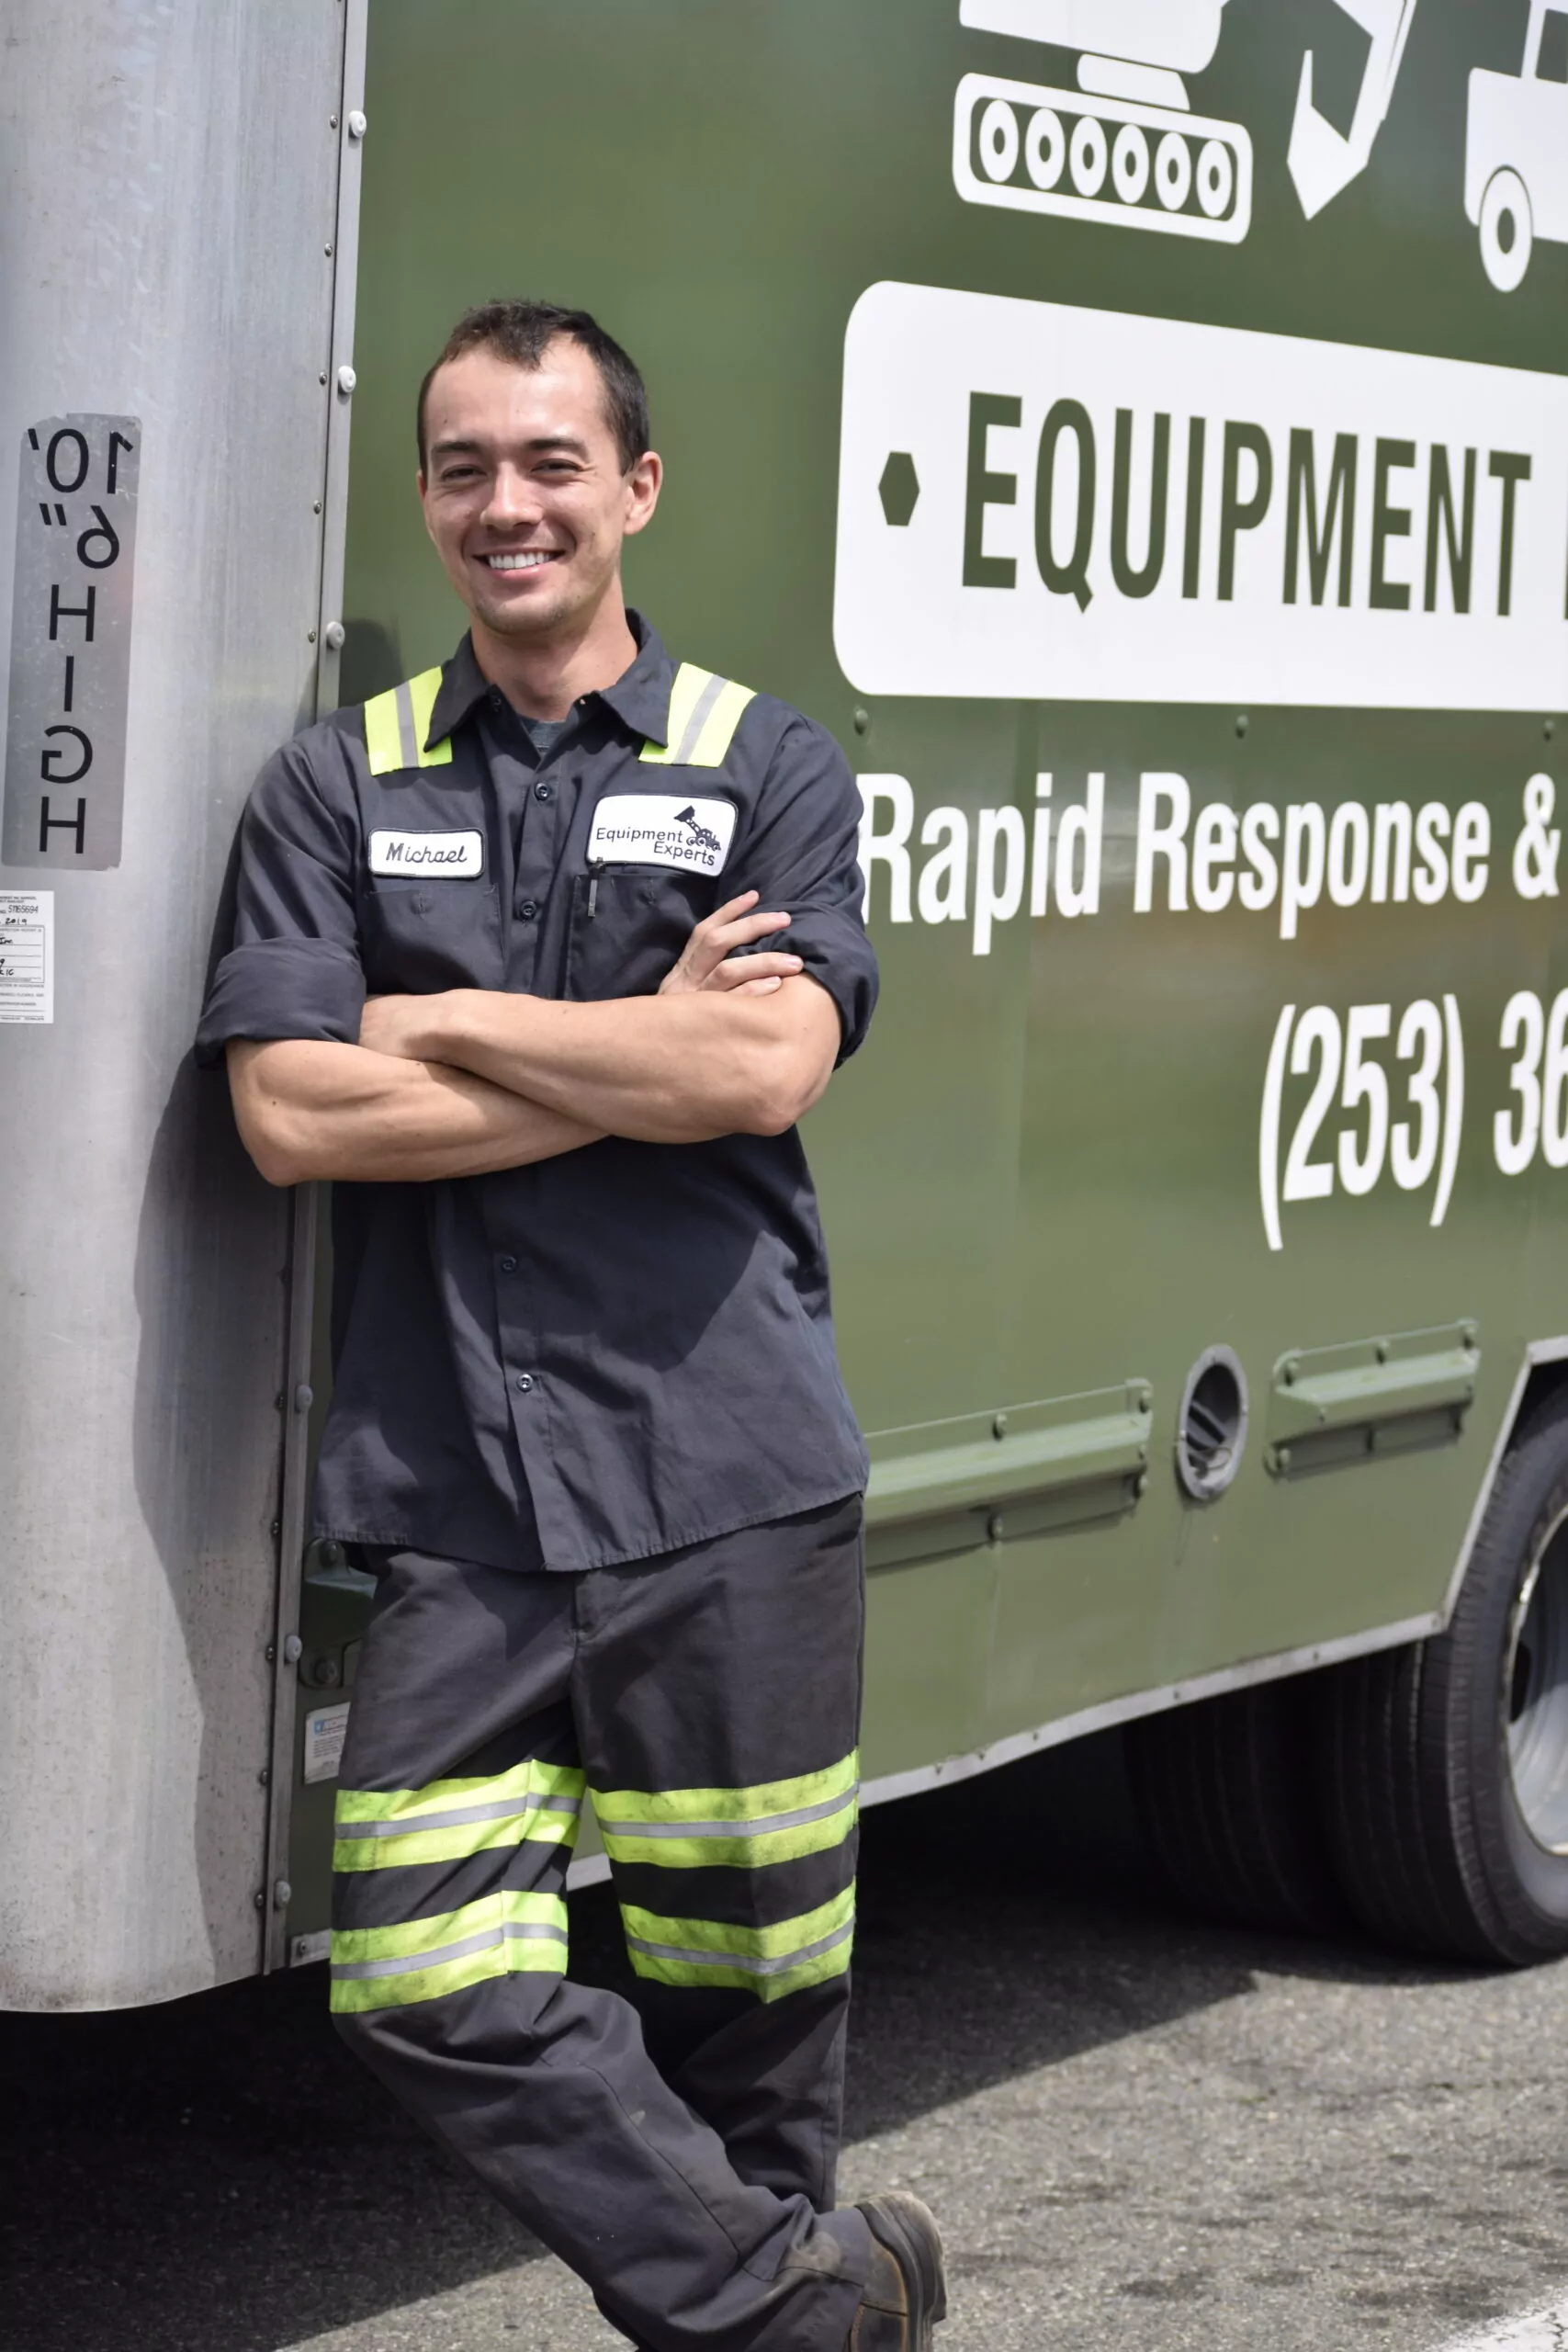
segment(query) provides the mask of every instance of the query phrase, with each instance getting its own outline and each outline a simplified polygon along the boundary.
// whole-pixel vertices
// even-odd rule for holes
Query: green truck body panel
[[[958,0],[379,0],[371,11],[345,619],[344,697],[356,699],[443,658],[463,625],[421,527],[412,492],[414,387],[457,312],[471,300],[522,291],[592,310],[649,376],[669,486],[654,528],[630,550],[629,589],[676,652],[788,698],[828,723],[863,777],[902,779],[910,919],[897,921],[899,800],[890,786],[872,809],[884,842],[869,869],[884,995],[871,1041],[809,1122],[850,1386],[874,1459],[866,1772],[911,1772],[1127,1698],[1431,1617],[1442,1608],[1531,1343],[1565,1332],[1560,899],[1537,889],[1562,775],[1565,503],[1555,495],[1568,367],[1568,252],[1539,237],[1522,285],[1490,282],[1464,206],[1468,76],[1516,76],[1529,7],[1497,0],[1422,0],[1398,44],[1320,7],[1234,0],[1186,96],[1202,123],[1231,129],[1217,232],[1036,209],[982,86],[967,147],[953,133],[964,78],[1077,92],[1074,52],[960,21]],[[1160,633],[1189,625],[1168,599],[1142,602],[1112,582],[1105,492],[1114,465],[1110,411],[1095,412],[1101,504],[1091,520],[1082,701],[1072,655],[1029,692],[1007,692],[1006,662],[1034,659],[1010,600],[1074,568],[1072,469],[1060,469],[1043,547],[1033,503],[1044,403],[1089,401],[1079,356],[1130,321],[1148,348],[1110,384],[1134,420],[1126,571],[1145,559],[1149,448],[1169,419],[1167,567],[1189,547],[1175,469],[1190,462],[1185,351],[1168,322],[1292,341],[1258,356],[1286,385],[1262,425],[1249,369],[1260,346],[1192,345],[1206,389],[1209,533],[1196,560],[1192,675],[1238,681],[1201,700],[1170,676]],[[1180,776],[1190,891],[1199,811],[1320,809],[1345,904],[1321,884],[1293,922],[1267,907],[1172,905],[1172,864],[1150,860],[1152,904],[1135,907],[1146,777]],[[1288,427],[1314,433],[1320,510],[1335,434],[1359,435],[1354,575],[1344,626],[1356,707],[1302,667],[1337,594],[1337,551],[1311,603],[1303,516],[1296,602],[1257,555],[1258,430],[1274,473],[1269,530],[1288,509]],[[907,617],[886,650],[841,669],[848,526],[840,515],[848,350],[897,315],[885,479],[843,489],[870,577],[941,510],[929,594],[903,577]],[[1344,804],[1482,805],[1463,856],[1430,904],[1355,871],[1363,854]],[[1190,1366],[1224,1342],[1245,1366],[1252,1426],[1239,1475],[1216,1499],[1193,1501],[1174,1469],[1177,1416]],[[976,953],[978,868],[1002,902],[1039,810],[1089,810],[1103,778],[1098,909],[1071,913],[1090,816],[1078,819],[1066,906],[1054,877],[1038,914],[1033,866]],[[1494,1141],[1497,1116],[1517,1138],[1528,1100],[1500,1041],[1506,1005],[1527,990],[1540,1006],[1542,1136],[1516,1174]],[[1352,1007],[1375,1012],[1361,1052],[1388,1075],[1396,1142],[1343,1080],[1315,1124],[1325,1059],[1350,1051]],[[963,919],[930,920],[940,808],[968,822]],[[1466,447],[1477,450],[1469,616],[1451,617]],[[931,379],[958,421],[944,443],[900,438]],[[1292,141],[1305,51],[1317,107],[1348,139]],[[1519,370],[1540,445],[1525,447],[1499,374]],[[1021,100],[1010,117],[1048,173],[1049,128]],[[1425,1056],[1434,1069],[1429,1136],[1406,1090]],[[1415,359],[1359,393],[1359,354]],[[1334,161],[1370,139],[1364,162],[1326,197]],[[1438,512],[1430,447],[1445,447],[1450,506]],[[1513,574],[1505,582],[1504,506],[1517,498]],[[959,593],[995,598],[967,638]],[[1051,592],[1054,646],[1078,598]],[[984,566],[1011,560],[1020,584],[986,588]],[[1008,349],[1051,354],[1047,382]],[[1454,1025],[1463,1047],[1462,1115],[1454,1097]],[[1555,605],[1541,611],[1539,573],[1555,564]]]

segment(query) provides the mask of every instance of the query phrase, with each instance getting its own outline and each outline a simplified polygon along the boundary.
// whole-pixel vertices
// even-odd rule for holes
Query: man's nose
[[[539,520],[541,512],[539,497],[525,470],[504,464],[497,469],[482,518],[487,526],[496,529],[527,527]]]

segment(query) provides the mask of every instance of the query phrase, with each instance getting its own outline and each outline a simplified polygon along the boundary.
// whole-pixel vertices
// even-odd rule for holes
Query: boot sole
[[[921,2199],[908,2192],[890,2191],[862,2200],[859,2207],[873,2233],[896,2259],[912,2289],[911,2352],[931,2352],[931,2330],[947,2317],[944,2255],[940,2230],[933,2215]]]

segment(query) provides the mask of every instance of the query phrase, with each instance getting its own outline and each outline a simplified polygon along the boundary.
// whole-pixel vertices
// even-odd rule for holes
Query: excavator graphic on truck
[[[953,177],[964,202],[1088,220],[1230,243],[1244,240],[1250,225],[1253,163],[1250,137],[1242,125],[1193,115],[1182,76],[1204,71],[1215,53],[1225,0],[961,0],[961,21],[964,28],[1079,51],[1076,89],[1051,87],[976,72],[964,75],[957,90]]]
[[[1478,226],[1482,263],[1493,286],[1502,292],[1514,292],[1526,276],[1535,237],[1568,243],[1568,6],[1563,0],[1531,0],[1521,73],[1517,76],[1478,68],[1470,74],[1464,193],[1465,215]]]

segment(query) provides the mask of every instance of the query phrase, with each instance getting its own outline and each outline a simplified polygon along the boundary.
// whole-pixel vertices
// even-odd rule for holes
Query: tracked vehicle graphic
[[[984,74],[967,74],[957,89],[953,173],[958,194],[967,202],[1099,221],[1232,243],[1246,238],[1250,223],[1253,158],[1245,127],[1192,115],[1182,76],[1206,68],[1217,46],[1225,0],[961,0],[961,23],[969,28],[1080,51],[1076,89],[1042,86]]]

